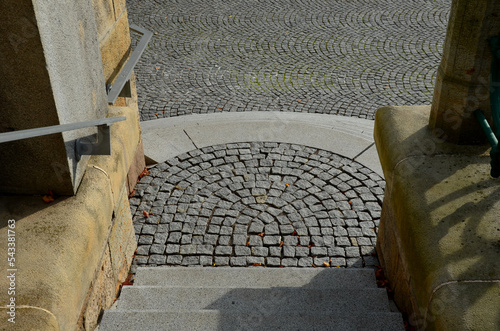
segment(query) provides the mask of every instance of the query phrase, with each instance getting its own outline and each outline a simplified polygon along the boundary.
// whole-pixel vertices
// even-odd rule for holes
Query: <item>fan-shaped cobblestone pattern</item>
[[[229,1],[215,0],[127,0],[130,21],[156,33],[137,68],[139,99],[142,120],[196,113],[209,113],[227,111],[290,111],[323,113],[372,118],[377,108],[386,105],[400,105],[427,104],[431,103],[435,74],[440,60],[451,0],[303,0],[233,0]]]
[[[320,266],[359,267],[375,265],[377,260],[372,254],[376,239],[385,183],[380,176],[358,163],[329,152],[303,146],[280,143],[235,143],[203,148],[179,156],[150,168],[151,173],[140,180],[130,201],[139,247],[133,264],[154,266],[159,265],[247,266],[256,264],[270,267],[291,266],[307,267]]]

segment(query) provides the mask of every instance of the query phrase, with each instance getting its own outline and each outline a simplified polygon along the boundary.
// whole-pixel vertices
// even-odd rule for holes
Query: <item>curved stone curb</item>
[[[383,176],[373,138],[373,121],[369,120],[332,115],[320,114],[273,112],[244,112],[236,113],[201,114],[142,122],[141,123],[145,155],[156,162],[163,162],[180,154],[196,149],[221,144],[252,141],[269,141],[304,145],[332,152],[360,163]]]

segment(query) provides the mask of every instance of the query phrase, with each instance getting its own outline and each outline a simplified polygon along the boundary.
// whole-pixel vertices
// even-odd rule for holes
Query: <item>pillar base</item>
[[[375,140],[387,183],[377,246],[380,261],[395,293],[395,300],[399,307],[409,315],[409,322],[419,330],[500,330],[500,324],[500,246],[500,181],[490,177],[488,146],[462,146],[446,143],[434,134],[427,124],[431,106],[412,107],[386,107],[377,111],[375,125]]]

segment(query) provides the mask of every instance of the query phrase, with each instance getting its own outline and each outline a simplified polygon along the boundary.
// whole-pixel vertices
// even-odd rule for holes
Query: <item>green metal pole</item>
[[[492,147],[490,152],[491,160],[491,176],[495,178],[500,177],[500,154],[498,138],[500,135],[500,37],[492,37],[489,41],[491,47],[492,55],[491,73],[490,82],[490,104],[493,122],[496,132],[494,132],[480,109],[476,110],[474,113],[481,127]]]
[[[490,81],[490,103],[493,122],[495,129],[497,137],[500,137],[500,41],[499,37],[494,37],[490,39],[491,50],[492,52],[491,76]]]

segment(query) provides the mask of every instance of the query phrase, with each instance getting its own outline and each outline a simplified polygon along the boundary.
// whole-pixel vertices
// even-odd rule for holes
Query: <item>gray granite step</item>
[[[110,310],[105,313],[98,331],[134,330],[163,331],[169,330],[182,331],[212,330],[223,331],[247,330],[270,331],[280,330],[293,331],[319,331],[323,330],[338,331],[404,331],[401,314],[388,312],[341,312],[304,314],[299,312],[294,313],[261,315],[254,312],[234,313],[206,310],[195,312],[176,312],[132,310],[128,311],[114,311]]]
[[[284,269],[274,268],[201,268],[169,267],[142,267],[137,270],[134,285],[181,287],[191,286],[196,287],[226,287],[255,288],[278,287],[296,287],[322,289],[349,288],[376,288],[374,269],[320,269],[288,268]]]
[[[105,311],[98,331],[120,330],[302,330],[404,330],[401,314],[390,310],[389,303],[385,289],[377,288],[373,269],[335,269],[263,268],[191,268],[158,267],[154,268],[138,268],[134,285],[123,288],[119,299],[112,309]]]
[[[122,310],[132,309],[177,311],[192,311],[206,309],[231,312],[260,311],[264,314],[283,312],[295,313],[300,312],[357,311],[389,311],[388,300],[385,289],[374,288],[366,289],[315,289],[282,287],[270,288],[225,288],[181,287],[171,288],[165,287],[132,286],[123,288],[117,309]]]

